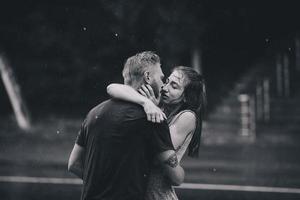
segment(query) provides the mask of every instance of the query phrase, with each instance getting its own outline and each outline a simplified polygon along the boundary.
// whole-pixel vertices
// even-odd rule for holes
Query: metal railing
[[[249,137],[256,138],[256,134],[258,128],[258,124],[263,123],[268,123],[272,119],[271,112],[271,100],[273,97],[282,98],[289,98],[291,95],[291,79],[293,67],[297,69],[297,61],[300,57],[300,48],[299,39],[295,41],[297,41],[298,46],[295,47],[294,57],[287,53],[278,53],[275,58],[273,62],[274,63],[259,70],[258,71],[253,78],[252,82],[249,82],[247,87],[238,95],[238,99],[240,103],[240,135]],[[292,59],[296,59],[294,63]]]

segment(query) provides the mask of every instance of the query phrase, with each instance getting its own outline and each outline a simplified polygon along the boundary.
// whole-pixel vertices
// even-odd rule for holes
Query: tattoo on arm
[[[164,161],[164,164],[166,164],[171,167],[174,168],[178,166],[178,161],[177,156],[175,153],[171,155],[168,159]]]

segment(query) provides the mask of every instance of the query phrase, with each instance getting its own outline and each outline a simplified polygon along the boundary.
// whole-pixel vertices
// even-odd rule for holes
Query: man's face
[[[151,75],[150,83],[149,83],[152,88],[154,92],[156,97],[158,97],[160,96],[160,92],[161,88],[163,85],[164,74],[163,73],[161,67],[159,63],[158,63],[151,67],[150,77]]]

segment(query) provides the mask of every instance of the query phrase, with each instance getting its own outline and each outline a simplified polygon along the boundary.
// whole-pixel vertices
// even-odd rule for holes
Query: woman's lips
[[[167,99],[169,97],[167,95],[163,94],[161,94],[161,96],[163,99]]]

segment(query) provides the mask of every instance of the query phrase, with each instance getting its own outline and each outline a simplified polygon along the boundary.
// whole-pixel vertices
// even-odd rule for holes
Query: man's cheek
[[[157,84],[153,83],[151,86],[154,92],[156,99],[159,95],[159,89]]]

